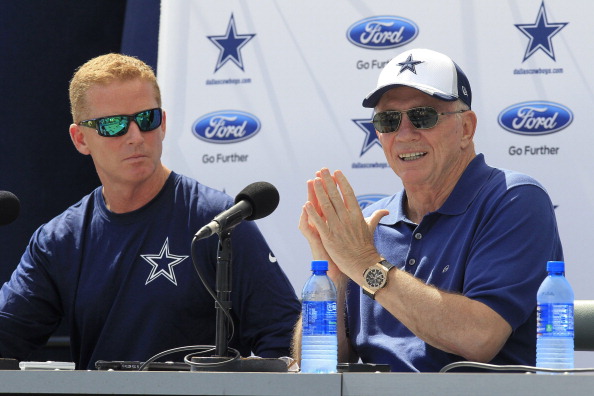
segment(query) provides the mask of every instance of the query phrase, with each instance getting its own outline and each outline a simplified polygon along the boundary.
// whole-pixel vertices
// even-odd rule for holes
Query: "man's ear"
[[[81,154],[88,155],[90,154],[90,149],[89,149],[84,135],[80,126],[76,124],[70,124],[69,131],[70,137],[75,147]]]
[[[166,131],[166,113],[163,109],[162,111],[162,122],[161,126],[162,134],[161,139],[162,141],[165,137]]]
[[[471,110],[468,111],[461,114],[463,118],[463,130],[462,143],[464,147],[465,147],[474,140],[473,139],[476,130],[477,124],[477,119],[476,114]]]

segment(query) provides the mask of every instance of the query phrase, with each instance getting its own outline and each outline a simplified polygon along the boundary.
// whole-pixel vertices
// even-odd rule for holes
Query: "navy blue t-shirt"
[[[192,263],[191,244],[194,234],[218,214],[233,204],[232,197],[172,172],[162,190],[150,203],[132,213],[116,214],[106,209],[100,187],[35,232],[16,270],[0,291],[0,356],[24,360],[32,349],[43,345],[62,320],[66,320],[70,331],[73,360],[79,369],[93,369],[96,360],[146,360],[157,353],[176,347],[215,344],[216,312],[214,301],[201,282]],[[300,312],[300,305],[292,286],[278,264],[255,223],[245,221],[232,231],[232,263],[231,312],[235,326],[235,333],[229,345],[248,357],[251,353],[263,357],[288,356],[292,331]],[[194,259],[212,289],[215,290],[218,238],[213,236],[197,242]],[[165,360],[182,360],[183,354],[174,358],[167,356]]]
[[[382,218],[375,234],[375,244],[380,254],[399,269],[408,272],[425,283],[484,303],[504,318],[512,328],[512,334],[491,363],[535,365],[536,323],[536,295],[539,285],[546,276],[546,262],[550,260],[563,260],[563,255],[552,203],[544,188],[536,180],[517,172],[501,170],[487,166],[482,155],[478,155],[469,165],[446,201],[437,211],[426,214],[419,225],[409,220],[403,210],[406,198],[404,191],[369,206],[363,212],[367,216],[379,209],[388,209],[390,214]],[[437,349],[421,340],[379,304],[363,294],[357,284],[350,282],[347,297],[348,325],[352,344],[363,362],[391,364],[392,371],[436,372],[449,363],[466,359]]]

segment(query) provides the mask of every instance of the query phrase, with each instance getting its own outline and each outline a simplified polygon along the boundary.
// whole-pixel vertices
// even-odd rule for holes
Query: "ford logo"
[[[529,102],[524,102],[513,105],[503,110],[498,117],[498,122],[500,126],[510,132],[523,135],[543,135],[558,132],[570,125],[573,120],[573,114],[570,109],[565,106],[556,103],[545,101],[533,101]]]
[[[412,41],[417,37],[419,30],[416,24],[408,19],[392,16],[377,16],[364,19],[351,25],[347,31],[347,37],[350,42],[357,46],[369,49],[389,49],[402,46]]]
[[[381,194],[367,194],[363,195],[357,196],[357,200],[361,209],[363,209],[372,204],[388,196],[389,195]]]
[[[222,144],[233,143],[249,139],[258,133],[261,126],[260,122],[255,116],[245,112],[232,110],[228,110],[209,113],[197,119],[192,126],[192,132],[199,139],[212,143]]]

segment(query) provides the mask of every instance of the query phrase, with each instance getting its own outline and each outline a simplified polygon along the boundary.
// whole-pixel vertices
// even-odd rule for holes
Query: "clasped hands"
[[[308,241],[314,258],[318,260],[329,260],[329,274],[335,281],[340,277],[341,273],[358,282],[367,267],[379,261],[381,257],[374,245],[373,234],[381,218],[389,213],[387,210],[377,210],[368,218],[364,218],[358,202],[350,184],[342,172],[338,170],[331,174],[327,168],[323,168],[316,173],[316,179],[307,180],[308,200],[303,207],[299,223],[299,229]]]

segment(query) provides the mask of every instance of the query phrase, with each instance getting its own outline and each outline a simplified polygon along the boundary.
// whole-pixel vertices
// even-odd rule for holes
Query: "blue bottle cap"
[[[548,261],[547,264],[547,272],[564,272],[564,268],[565,266],[564,261]]]
[[[313,260],[311,264],[311,270],[314,271],[318,271],[322,270],[323,271],[327,271],[328,269],[328,261],[324,260]]]

